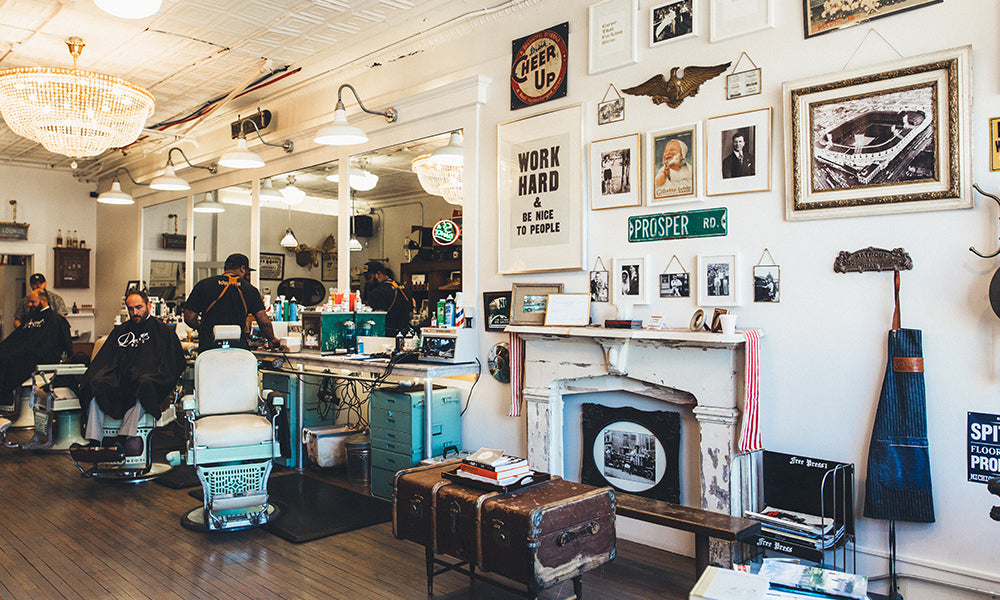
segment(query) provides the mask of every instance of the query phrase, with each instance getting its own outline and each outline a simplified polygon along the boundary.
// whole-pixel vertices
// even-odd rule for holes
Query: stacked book
[[[774,559],[765,559],[757,575],[769,581],[770,588],[765,598],[779,600],[816,600],[820,599],[841,600],[867,600],[867,577],[850,573],[791,563]]]
[[[507,455],[501,450],[483,448],[463,459],[459,465],[457,474],[470,479],[498,485],[509,485],[515,483],[531,473],[527,459]]]
[[[838,527],[833,519],[789,510],[769,507],[760,512],[746,511],[747,518],[755,519],[761,522],[761,530],[764,534],[791,545],[802,546],[818,550],[824,550],[834,547],[844,534],[844,529],[842,525]]]

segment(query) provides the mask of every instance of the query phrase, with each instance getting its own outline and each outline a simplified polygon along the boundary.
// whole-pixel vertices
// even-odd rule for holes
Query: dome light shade
[[[156,13],[160,8],[162,0],[94,0],[96,5],[107,13],[120,18],[129,19],[135,19],[149,17]]]
[[[363,246],[357,238],[352,236],[349,241],[349,251],[359,251],[363,250]]]
[[[204,199],[194,205],[193,212],[210,213],[218,213],[225,212],[225,207],[214,198],[211,192],[207,192]]]
[[[85,44],[80,38],[73,37],[66,41],[74,61],[73,69],[49,67],[16,67],[0,71],[0,115],[14,133],[43,145],[48,151],[74,158],[96,156],[109,149],[127,146],[139,137],[146,121],[154,112],[154,98],[146,89],[120,78],[76,69],[76,63]]]
[[[224,167],[242,169],[259,168],[265,165],[264,160],[257,154],[249,150],[245,136],[240,136],[237,141],[237,149],[224,153],[218,162],[219,165]]]
[[[447,145],[437,149],[431,153],[430,158],[431,162],[438,165],[457,166],[464,166],[463,138],[460,132],[456,131],[451,133],[450,140]]]
[[[350,125],[347,121],[345,108],[339,108],[335,111],[334,122],[330,125],[326,126],[320,129],[314,139],[315,143],[323,145],[354,145],[361,144],[368,141],[368,137],[364,131],[358,127]]]
[[[292,206],[302,203],[306,196],[306,192],[294,185],[294,183],[291,183],[283,188],[281,192],[284,202],[289,205]]]
[[[273,183],[271,178],[265,178],[260,188],[260,199],[275,202],[285,202],[285,197],[277,189],[273,187]]]
[[[357,191],[371,191],[377,184],[380,177],[364,169],[351,169],[351,173],[349,183],[351,188]],[[339,173],[334,173],[327,176],[327,180],[335,183],[339,182]]]
[[[279,243],[281,247],[286,248],[294,248],[298,246],[298,242],[290,228],[287,228],[284,236]]]
[[[118,205],[129,205],[134,204],[134,200],[132,196],[122,191],[120,183],[117,179],[112,184],[110,190],[99,195],[97,199],[98,202],[103,204]]]
[[[164,175],[154,178],[149,184],[151,189],[167,191],[180,191],[189,190],[190,186],[187,181],[180,177],[176,176],[173,164],[168,164]]]

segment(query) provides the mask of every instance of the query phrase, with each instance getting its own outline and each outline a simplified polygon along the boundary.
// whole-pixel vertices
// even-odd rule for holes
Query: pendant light
[[[464,165],[463,137],[460,131],[455,131],[451,133],[449,142],[447,145],[437,149],[431,153],[429,159],[432,163],[437,165],[456,166],[460,167]]]
[[[282,147],[287,154],[294,150],[294,144],[290,139],[280,144],[270,143],[264,140],[256,123],[250,116],[237,121],[235,124],[239,129],[236,149],[223,154],[218,163],[221,166],[229,168],[246,169],[263,167],[265,163],[261,156],[249,150],[246,138],[245,125],[251,124],[262,144],[269,146]]]
[[[225,212],[224,206],[216,200],[212,191],[205,193],[204,199],[195,204],[192,210],[195,212],[206,213],[220,213]]]
[[[356,204],[353,192],[351,197],[352,203],[350,222],[351,235],[348,246],[351,252],[363,250],[363,246],[357,238],[354,229],[354,221],[356,214]]]
[[[369,191],[375,188],[379,180],[379,176],[372,173],[366,168],[368,166],[366,159],[359,162],[359,168],[350,168],[349,184],[351,189],[359,191]],[[339,182],[339,171],[326,176],[327,180],[335,183]]]
[[[272,178],[265,178],[260,187],[260,198],[262,201],[275,202],[285,202],[285,198],[280,191],[273,187]]]
[[[288,183],[281,191],[284,202],[290,206],[294,206],[302,203],[306,196],[306,192],[302,190],[295,185],[295,178],[292,174],[287,177]]]
[[[292,210],[290,206],[288,208],[288,226],[284,235],[279,243],[280,246],[287,249],[291,249],[296,248],[299,244],[293,233],[290,225],[291,221],[291,216]]]
[[[323,145],[356,145],[368,141],[368,136],[361,128],[348,124],[346,114],[346,108],[342,100],[342,92],[346,87],[353,93],[362,111],[371,114],[384,116],[390,124],[395,122],[398,116],[395,108],[389,108],[383,112],[369,110],[363,104],[356,90],[349,84],[342,84],[338,90],[338,96],[333,123],[320,129],[314,139],[315,143]]]
[[[119,173],[125,173],[131,182],[135,185],[149,185],[139,183],[134,180],[126,167],[118,167],[115,172],[115,178],[110,189],[98,196],[97,201],[102,204],[119,205],[129,205],[134,204],[134,200],[132,196],[122,190],[119,178]]]

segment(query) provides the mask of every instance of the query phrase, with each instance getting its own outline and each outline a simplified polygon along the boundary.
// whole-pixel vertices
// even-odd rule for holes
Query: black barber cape
[[[59,363],[64,353],[68,356],[72,354],[72,344],[69,325],[67,320],[49,307],[34,315],[29,315],[24,322],[0,343],[0,399],[0,403],[6,404],[12,392],[31,376],[37,364],[52,364]]]
[[[130,320],[114,328],[98,352],[82,379],[80,399],[93,398],[107,415],[115,419],[121,419],[127,410],[133,406],[138,398],[146,412],[159,419],[161,413],[161,403],[174,389],[177,381],[185,366],[185,357],[175,331],[154,317],[148,317],[136,324]]]

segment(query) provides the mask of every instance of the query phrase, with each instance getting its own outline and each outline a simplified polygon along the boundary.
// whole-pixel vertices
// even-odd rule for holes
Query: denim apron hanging
[[[926,419],[926,408],[921,339],[921,331],[900,328],[899,288],[900,276],[897,270],[894,277],[895,307],[892,330],[888,333],[888,359],[869,447],[864,517],[897,521],[920,522],[934,522]]]

